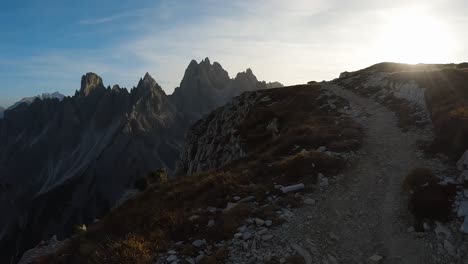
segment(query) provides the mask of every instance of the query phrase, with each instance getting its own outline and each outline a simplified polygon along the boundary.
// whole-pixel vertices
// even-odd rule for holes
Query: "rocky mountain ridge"
[[[12,106],[8,107],[8,110],[10,110],[19,106],[20,104],[25,103],[29,105],[35,101],[37,99],[43,100],[44,99],[51,99],[55,98],[61,101],[65,98],[65,95],[62,94],[58,92],[53,92],[55,93],[43,93],[43,94],[31,97],[26,97],[15,103]]]
[[[244,82],[219,87],[215,80],[218,73],[223,73],[219,80],[226,81],[227,74],[218,63],[211,64],[207,59],[201,63],[192,62],[190,68],[203,67],[202,71],[187,70],[190,74],[185,80],[195,79],[198,84],[194,89],[204,90],[204,94],[198,95],[193,108],[179,108],[180,102],[177,98],[190,98],[184,94],[192,92],[188,86],[178,92],[178,97],[168,96],[148,73],[140,80],[137,86],[129,90],[116,86],[105,88],[102,78],[92,72],[82,76],[80,88],[73,97],[66,97],[61,100],[47,97],[36,99],[31,104],[23,103],[10,110],[0,122],[0,186],[0,210],[10,213],[0,219],[1,262],[11,263],[25,250],[34,246],[38,241],[47,239],[54,235],[61,239],[71,234],[75,225],[92,223],[96,217],[100,217],[110,209],[127,188],[132,188],[135,180],[164,166],[169,172],[174,170],[186,129],[202,114],[229,99],[229,95],[237,95],[237,91],[257,89],[255,76],[249,70],[247,87],[240,87]],[[216,70],[209,76],[203,75],[212,68]],[[216,104],[210,104],[212,98],[216,98]],[[218,93],[224,93],[224,97],[218,97]],[[204,109],[193,113],[193,109]]]

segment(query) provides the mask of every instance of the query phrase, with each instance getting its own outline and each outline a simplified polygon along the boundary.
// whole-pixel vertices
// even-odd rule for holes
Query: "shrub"
[[[145,240],[139,236],[133,234],[129,234],[122,240],[114,241],[110,241],[105,245],[101,247],[96,253],[95,258],[95,263],[120,264],[126,263],[141,264],[148,264],[152,262],[153,256],[150,244]]]

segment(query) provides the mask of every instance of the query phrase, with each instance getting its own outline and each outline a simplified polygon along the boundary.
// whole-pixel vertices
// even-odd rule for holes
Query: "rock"
[[[206,245],[206,240],[202,239],[204,240],[196,240],[192,242],[192,245],[197,248],[199,248]]]
[[[312,258],[310,254],[304,249],[297,244],[291,244],[291,246],[304,260],[305,264],[312,264]]]
[[[241,233],[236,233],[235,235],[234,233],[234,238],[238,239],[242,237],[244,235]]]
[[[320,182],[320,186],[324,187],[329,185],[329,181],[328,178],[322,178],[322,180]]]
[[[467,149],[457,163],[457,169],[460,171],[468,170],[468,151]]]
[[[264,220],[257,218],[255,220],[255,224],[258,226],[263,226],[265,222]]]
[[[290,186],[282,187],[281,191],[285,194],[287,193],[301,191],[305,189],[305,185],[303,183],[299,183],[301,184],[298,184]]]
[[[322,146],[318,148],[317,151],[320,152],[324,152],[328,149],[324,146]]]
[[[242,236],[242,238],[244,241],[249,240],[253,238],[253,234],[249,232],[244,232]]]
[[[370,264],[378,264],[382,262],[383,260],[383,256],[381,256],[376,254],[372,256],[368,258],[368,259],[367,263]]]
[[[329,235],[330,238],[334,240],[339,241],[339,237],[335,234],[332,232],[330,232]]]
[[[234,196],[233,199],[233,200],[237,202],[238,201],[242,198],[238,196]]]
[[[259,235],[263,235],[267,233],[268,231],[268,229],[266,228],[264,228],[260,230],[256,233]]]
[[[270,220],[266,220],[265,223],[266,226],[268,227],[272,226],[272,221]]]
[[[172,250],[171,250],[167,252],[169,255],[175,255],[178,253],[176,251]]]
[[[171,263],[178,260],[178,257],[175,255],[170,255],[170,256],[166,258],[166,261],[170,263]]]
[[[215,225],[215,221],[213,220],[209,220],[208,225],[207,223],[207,227],[213,227]]]
[[[189,217],[189,220],[193,222],[194,221],[200,218],[200,216],[198,215],[191,215],[193,216]]]
[[[458,217],[460,217],[467,216],[468,214],[468,201],[461,201],[459,208],[457,212]]]
[[[446,250],[448,254],[455,257],[457,254],[456,255],[456,250],[452,244],[447,240],[445,240],[443,245],[445,250]]]
[[[270,234],[262,236],[262,240],[265,241],[271,240],[274,236]]]
[[[310,198],[305,198],[307,199],[304,199],[303,203],[307,205],[312,206],[316,204],[316,201],[315,200]]]
[[[190,264],[196,264],[195,260],[194,259],[189,257],[190,258],[187,258],[184,260]]]
[[[408,233],[412,233],[415,232],[415,228],[412,226],[410,227],[408,227],[407,230]]]
[[[226,212],[232,209],[238,205],[238,203],[227,203],[227,205],[225,209],[223,210]]]
[[[248,196],[238,201],[238,203],[247,203],[252,202],[256,200],[256,197],[254,196]]]
[[[208,208],[207,206],[207,211],[211,213],[216,213],[217,211],[218,210],[214,207],[209,206]]]
[[[441,223],[440,222],[436,222],[436,226],[435,230],[434,230],[437,236],[443,235],[444,240],[445,239],[449,239],[451,236],[451,231],[445,226]]]
[[[200,263],[204,257],[204,254],[201,254],[197,256],[195,260],[197,262],[195,263]]]
[[[463,233],[468,234],[468,216],[465,216],[464,221],[462,225],[461,230]]]

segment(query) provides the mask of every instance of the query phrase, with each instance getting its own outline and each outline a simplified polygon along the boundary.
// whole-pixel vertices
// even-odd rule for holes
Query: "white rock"
[[[202,239],[204,240],[197,240],[193,241],[192,245],[195,247],[199,248],[205,245],[206,245],[206,240]]]
[[[383,256],[377,255],[376,254],[368,258],[368,263],[371,264],[378,264],[382,262],[383,260]]]
[[[312,206],[316,204],[316,201],[315,200],[310,198],[305,198],[307,199],[304,199],[303,203],[307,205],[308,205]]]
[[[291,246],[304,260],[305,264],[312,264],[312,258],[310,254],[304,249],[298,245],[296,244],[291,244]]]
[[[299,191],[304,190],[305,186],[303,183],[299,183],[301,184],[298,184],[290,186],[282,187],[282,189],[281,189],[284,194],[292,192],[296,192]]]

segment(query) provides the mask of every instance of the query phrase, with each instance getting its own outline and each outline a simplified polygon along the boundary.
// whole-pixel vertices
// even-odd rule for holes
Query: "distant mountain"
[[[267,87],[258,81],[250,69],[231,79],[218,63],[211,63],[206,59],[200,63],[191,61],[179,88],[169,97],[148,73],[129,91],[116,85],[106,88],[98,75],[90,72],[82,77],[80,90],[71,97],[27,101],[11,108],[0,122],[0,211],[4,212],[0,218],[0,263],[9,263],[17,258],[26,250],[33,247],[40,241],[57,234],[60,239],[70,235],[75,224],[89,224],[112,208],[125,190],[133,187],[135,180],[164,166],[169,172],[174,170],[187,128],[199,118],[242,92]]]
[[[39,99],[43,100],[44,99],[51,99],[55,98],[61,101],[65,98],[65,95],[62,94],[58,92],[55,92],[51,94],[49,93],[43,93],[43,94],[31,97],[26,97],[15,103],[12,106],[8,107],[8,110],[10,110],[17,107],[18,106],[23,103],[30,104],[34,102],[34,100]]]
[[[6,109],[0,106],[0,118],[3,118],[4,112],[5,110]]]

